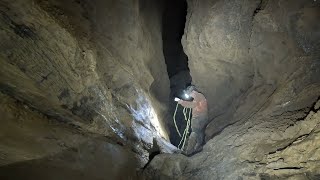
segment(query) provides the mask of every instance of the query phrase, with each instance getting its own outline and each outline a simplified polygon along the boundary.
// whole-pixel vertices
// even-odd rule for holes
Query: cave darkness
[[[162,29],[163,47],[163,51],[167,67],[167,71],[170,79],[170,98],[169,113],[170,115],[168,120],[170,125],[169,129],[170,133],[170,142],[177,146],[180,140],[173,123],[172,122],[172,116],[174,112],[176,104],[173,100],[176,94],[180,92],[190,84],[191,84],[191,78],[188,66],[188,56],[184,53],[182,43],[181,45],[181,40],[184,33],[187,11],[187,4],[186,0],[166,0],[165,3],[165,7],[163,15],[163,25]],[[182,113],[177,113],[176,119],[178,127],[181,130],[185,128],[185,125]],[[181,105],[177,112],[182,112]]]
[[[189,71],[188,64],[188,58],[185,54],[181,43],[181,39],[183,35],[186,20],[187,10],[187,4],[185,0],[173,0],[171,1],[167,0],[165,3],[165,8],[163,18],[163,30],[162,34],[163,40],[163,51],[165,58],[165,60],[167,67],[169,78],[171,78],[177,74],[182,71]]]

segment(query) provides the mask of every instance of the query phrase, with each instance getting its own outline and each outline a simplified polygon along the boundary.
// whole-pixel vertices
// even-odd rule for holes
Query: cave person
[[[192,154],[200,150],[204,142],[205,130],[205,128],[208,122],[208,112],[207,101],[204,95],[201,93],[192,85],[187,88],[187,91],[192,93],[188,94],[194,99],[192,101],[188,101],[180,100],[177,102],[184,107],[188,108],[192,108],[191,130],[191,133],[188,139],[186,149],[183,151],[188,155]]]

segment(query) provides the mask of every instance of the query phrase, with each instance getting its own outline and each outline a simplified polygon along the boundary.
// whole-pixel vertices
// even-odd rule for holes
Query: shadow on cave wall
[[[66,148],[62,151],[42,158],[23,161],[6,165],[0,167],[0,180],[18,180],[23,179],[27,180],[40,179],[54,180],[58,179],[63,180],[73,179],[84,180],[90,179],[94,180],[103,179],[138,179],[136,171],[136,167],[138,166],[138,162],[131,151],[122,146],[122,145],[106,142],[106,140],[101,138],[94,138],[73,147],[69,147],[64,144],[60,144]]]

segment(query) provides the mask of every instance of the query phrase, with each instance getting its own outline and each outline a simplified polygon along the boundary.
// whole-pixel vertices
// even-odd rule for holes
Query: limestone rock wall
[[[282,104],[288,102],[289,107],[310,105],[319,95],[317,88],[319,84],[319,29],[317,21],[319,14],[319,2],[307,1],[298,1],[287,2],[279,0],[271,0],[225,1],[221,0],[215,1],[188,1],[189,7],[184,37],[182,41],[185,51],[189,58],[190,71],[194,82],[206,96],[208,100],[210,117],[212,121],[207,128],[207,138],[209,139],[225,127],[242,119],[247,119],[252,113],[256,112],[275,91],[289,84],[286,96],[277,103]],[[310,98],[299,105],[289,99],[297,99],[299,93],[313,85],[315,92],[311,92],[307,95],[301,94],[302,98]]]
[[[24,104],[4,94],[0,93],[0,107],[1,118],[0,135],[1,139],[0,150],[0,179],[6,180],[11,179],[87,179],[126,179],[129,177],[133,179],[137,178],[136,168],[140,166],[140,159],[138,155],[132,151],[130,146],[115,142],[111,139],[107,137],[102,137],[96,134],[85,133],[81,130],[47,117]]]
[[[185,30],[182,42],[186,53],[189,59],[189,66],[193,82],[206,96],[209,104],[209,118],[218,121],[216,117],[228,116],[232,113],[230,107],[234,109],[233,101],[247,90],[252,84],[254,73],[252,61],[249,56],[250,37],[250,33],[252,25],[252,15],[259,1],[250,0],[242,1],[194,1],[190,0],[188,3],[188,13]],[[225,120],[217,123],[223,127],[231,121],[226,122]],[[221,130],[217,126],[217,131]]]
[[[247,123],[228,127],[219,135],[210,140],[204,147],[203,151],[189,158],[182,155],[160,155],[155,158],[144,172],[146,179],[153,179],[149,177],[156,177],[168,179],[266,179],[318,179],[320,174],[319,167],[319,134],[320,126],[319,109],[312,109],[305,118],[284,128],[280,126],[275,127],[274,123],[270,123],[268,118],[260,119],[261,115],[253,118],[261,123],[254,125]],[[283,119],[278,117],[273,117],[277,122]],[[289,119],[293,120],[293,118],[287,117]]]
[[[320,4],[316,1],[304,1],[300,0],[288,1],[280,0],[258,1],[227,1],[223,0],[211,1],[202,1],[188,0],[189,10],[183,42],[184,48],[189,58],[191,74],[194,82],[206,96],[209,104],[211,121],[206,129],[206,136],[207,142],[202,151],[190,157],[171,155],[157,156],[145,172],[146,177],[158,177],[166,179],[313,179],[319,179],[319,123],[320,69],[319,53],[320,27],[318,21],[320,13]]]
[[[70,124],[84,133],[91,133],[110,138],[125,144],[130,144],[139,156],[143,158],[145,164],[148,158],[148,153],[144,150],[152,147],[153,138],[166,137],[166,131],[162,120],[165,114],[169,95],[169,82],[162,53],[161,28],[161,1],[114,1],[110,0],[78,1],[48,0],[44,1],[32,0],[20,0],[14,1],[0,0],[0,91],[20,101],[39,112],[62,123]],[[14,161],[0,159],[2,164],[7,164]],[[23,132],[19,135],[23,139]],[[10,147],[13,151],[16,147]],[[28,156],[31,160],[34,156]]]

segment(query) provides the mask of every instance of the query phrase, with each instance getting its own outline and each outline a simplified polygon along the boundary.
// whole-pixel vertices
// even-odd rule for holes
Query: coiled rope
[[[191,123],[191,115],[192,109],[190,108],[185,108],[184,106],[183,111],[184,118],[186,122],[186,127],[184,131],[183,130],[183,134],[181,137],[181,134],[177,126],[176,121],[176,115],[179,104],[177,103],[173,117],[174,122],[176,130],[177,130],[177,132],[181,138],[180,142],[178,146],[179,149],[183,150],[186,142],[186,140],[188,136]]]

